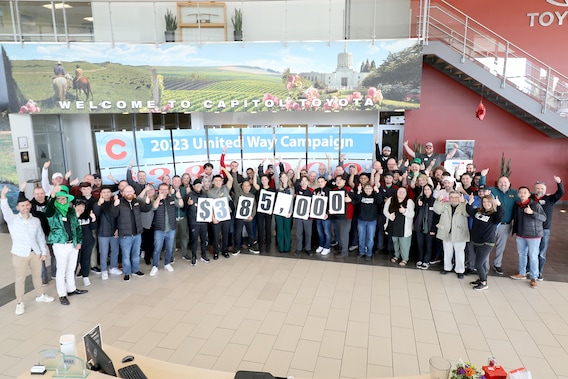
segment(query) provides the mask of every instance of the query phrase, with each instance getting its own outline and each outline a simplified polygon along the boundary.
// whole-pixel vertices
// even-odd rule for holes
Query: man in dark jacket
[[[176,232],[176,208],[184,208],[184,202],[179,187],[175,190],[174,195],[170,195],[170,189],[169,185],[165,183],[161,183],[158,188],[158,195],[153,203],[154,213],[154,239],[153,262],[153,266],[149,275],[154,277],[157,273],[162,249],[165,241],[166,253],[165,252],[164,268],[170,272],[175,271],[171,265]]]
[[[134,163],[134,159],[132,162],[131,160],[129,167],[127,168],[126,175],[126,179],[129,185],[133,187],[135,191],[136,195],[139,195],[147,184],[146,177],[146,172],[144,171],[138,171],[137,176],[138,181],[134,181],[132,174],[132,167]]]
[[[209,259],[206,255],[207,237],[208,223],[204,222],[197,222],[197,215],[199,198],[203,198],[207,197],[203,189],[202,179],[195,179],[193,186],[193,190],[189,192],[187,202],[188,206],[186,209],[189,221],[189,225],[191,233],[192,249],[192,253],[191,264],[195,266],[197,262],[196,255],[197,257],[197,244],[199,239],[201,250],[201,261],[205,263],[210,263]]]
[[[148,196],[143,203],[138,200],[133,187],[128,185],[121,191],[122,199],[115,195],[112,211],[112,215],[117,218],[117,226],[119,237],[119,242],[122,255],[122,262],[124,273],[124,280],[129,282],[131,274],[140,277],[145,275],[139,269],[140,257],[141,235],[143,228],[141,217],[141,213],[152,210],[152,205]]]
[[[546,215],[541,205],[530,198],[531,194],[528,187],[520,187],[518,190],[519,201],[514,205],[513,214],[513,234],[517,234],[516,240],[519,257],[519,269],[517,274],[511,276],[512,279],[526,279],[527,256],[530,263],[530,285],[532,289],[537,289],[538,267],[538,258],[540,242],[544,232],[543,224],[546,220]]]
[[[118,267],[119,241],[117,232],[116,219],[112,210],[113,205],[111,196],[112,192],[110,187],[105,186],[101,188],[99,201],[94,205],[93,210],[97,218],[97,234],[100,257],[102,280],[108,280],[108,274],[121,275],[122,271]],[[109,254],[110,249],[110,270],[107,271],[107,265]]]
[[[553,194],[546,194],[547,188],[545,183],[540,181],[535,184],[534,191],[532,199],[540,204],[543,208],[546,214],[547,218],[543,226],[543,236],[540,243],[538,260],[539,262],[539,272],[538,281],[543,281],[543,270],[546,260],[546,254],[550,237],[550,233],[554,206],[556,202],[560,200],[564,195],[565,191],[564,186],[560,177],[554,175],[554,179],[557,184],[557,191]],[[527,267],[527,271],[530,271],[530,267]]]

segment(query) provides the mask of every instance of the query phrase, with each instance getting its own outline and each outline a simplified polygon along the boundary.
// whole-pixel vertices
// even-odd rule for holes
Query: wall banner
[[[66,114],[74,113],[255,112],[287,112],[310,111],[323,112],[410,109],[419,109],[422,65],[422,49],[415,39],[393,40],[358,40],[327,42],[248,43],[244,45],[231,43],[185,44],[137,44],[79,43],[60,44],[27,42],[1,44],[5,60],[11,64],[11,77],[6,85],[9,97],[18,100],[12,102],[10,112]]]
[[[344,166],[355,165],[358,171],[370,167],[374,145],[373,128],[351,128],[338,126],[310,128],[306,132],[305,128],[240,128],[223,129],[217,128],[143,131],[99,132],[95,133],[100,170],[105,183],[110,183],[106,175],[111,174],[116,178],[124,177],[126,168],[131,164],[134,177],[139,170],[145,170],[149,183],[158,183],[162,181],[162,176],[187,173],[193,178],[200,176],[203,172],[203,163],[211,162],[218,173],[219,159],[225,148],[225,164],[229,165],[232,160],[242,163],[243,170],[249,167],[256,167],[266,158],[265,167],[272,162],[272,156],[280,157],[286,169],[306,168],[322,175],[318,170],[323,166],[323,173],[329,174],[331,163],[331,173],[335,169],[340,155],[345,155]]]

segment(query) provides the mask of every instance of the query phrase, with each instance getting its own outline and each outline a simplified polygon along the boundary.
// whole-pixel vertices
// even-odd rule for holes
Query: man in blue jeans
[[[129,282],[131,274],[140,277],[145,275],[139,269],[140,256],[141,236],[143,229],[141,217],[141,213],[152,210],[152,205],[149,197],[146,196],[143,202],[136,198],[135,190],[132,186],[128,185],[121,191],[122,199],[115,195],[112,211],[112,215],[117,218],[117,227],[119,235],[119,242],[122,254],[122,262],[124,274],[124,280]]]
[[[513,279],[518,280],[526,279],[526,274],[527,260],[530,261],[530,288],[537,289],[539,247],[543,234],[543,225],[546,220],[546,214],[540,204],[530,198],[531,194],[527,187],[520,187],[518,190],[519,201],[515,204],[513,212],[513,233],[517,235],[516,239],[519,258],[519,270],[517,274],[509,276]]]
[[[550,237],[550,233],[553,213],[555,203],[563,197],[565,192],[564,186],[560,177],[554,175],[554,179],[557,184],[557,190],[554,194],[546,195],[547,188],[545,183],[540,181],[536,182],[532,199],[540,204],[543,208],[546,214],[547,218],[543,226],[543,236],[540,243],[538,260],[539,264],[539,274],[537,280],[540,281],[544,280],[543,277],[543,270],[546,260],[546,254]],[[530,263],[527,266],[527,271],[530,271]]]
[[[162,249],[165,241],[166,251],[164,263],[164,268],[170,272],[175,271],[171,265],[176,232],[176,209],[184,207],[184,201],[179,188],[175,189],[174,195],[170,195],[170,189],[169,185],[165,183],[161,183],[158,188],[158,195],[153,203],[154,215],[154,239],[153,262],[153,266],[149,275],[154,277],[157,273]]]

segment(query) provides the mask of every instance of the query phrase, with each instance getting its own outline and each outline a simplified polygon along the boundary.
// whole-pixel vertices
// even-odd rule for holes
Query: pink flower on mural
[[[269,93],[265,93],[263,97],[263,101],[272,100],[274,99],[274,96],[273,95]]]
[[[359,92],[353,92],[352,97],[352,99],[362,99],[362,94]]]
[[[292,82],[288,82],[286,86],[287,90],[292,90],[292,89],[294,85],[294,83]]]
[[[30,99],[25,105],[21,106],[19,114],[35,113],[39,113],[41,111],[40,107],[37,107],[35,102],[34,101]]]
[[[381,90],[374,87],[370,87],[367,92],[367,94],[366,98],[371,99],[375,102],[379,102],[383,100],[383,96]]]

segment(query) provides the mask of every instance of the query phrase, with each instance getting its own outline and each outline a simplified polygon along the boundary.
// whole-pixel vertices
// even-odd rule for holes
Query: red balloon
[[[476,116],[479,120],[483,120],[486,114],[486,109],[481,100],[477,107],[476,112]]]

